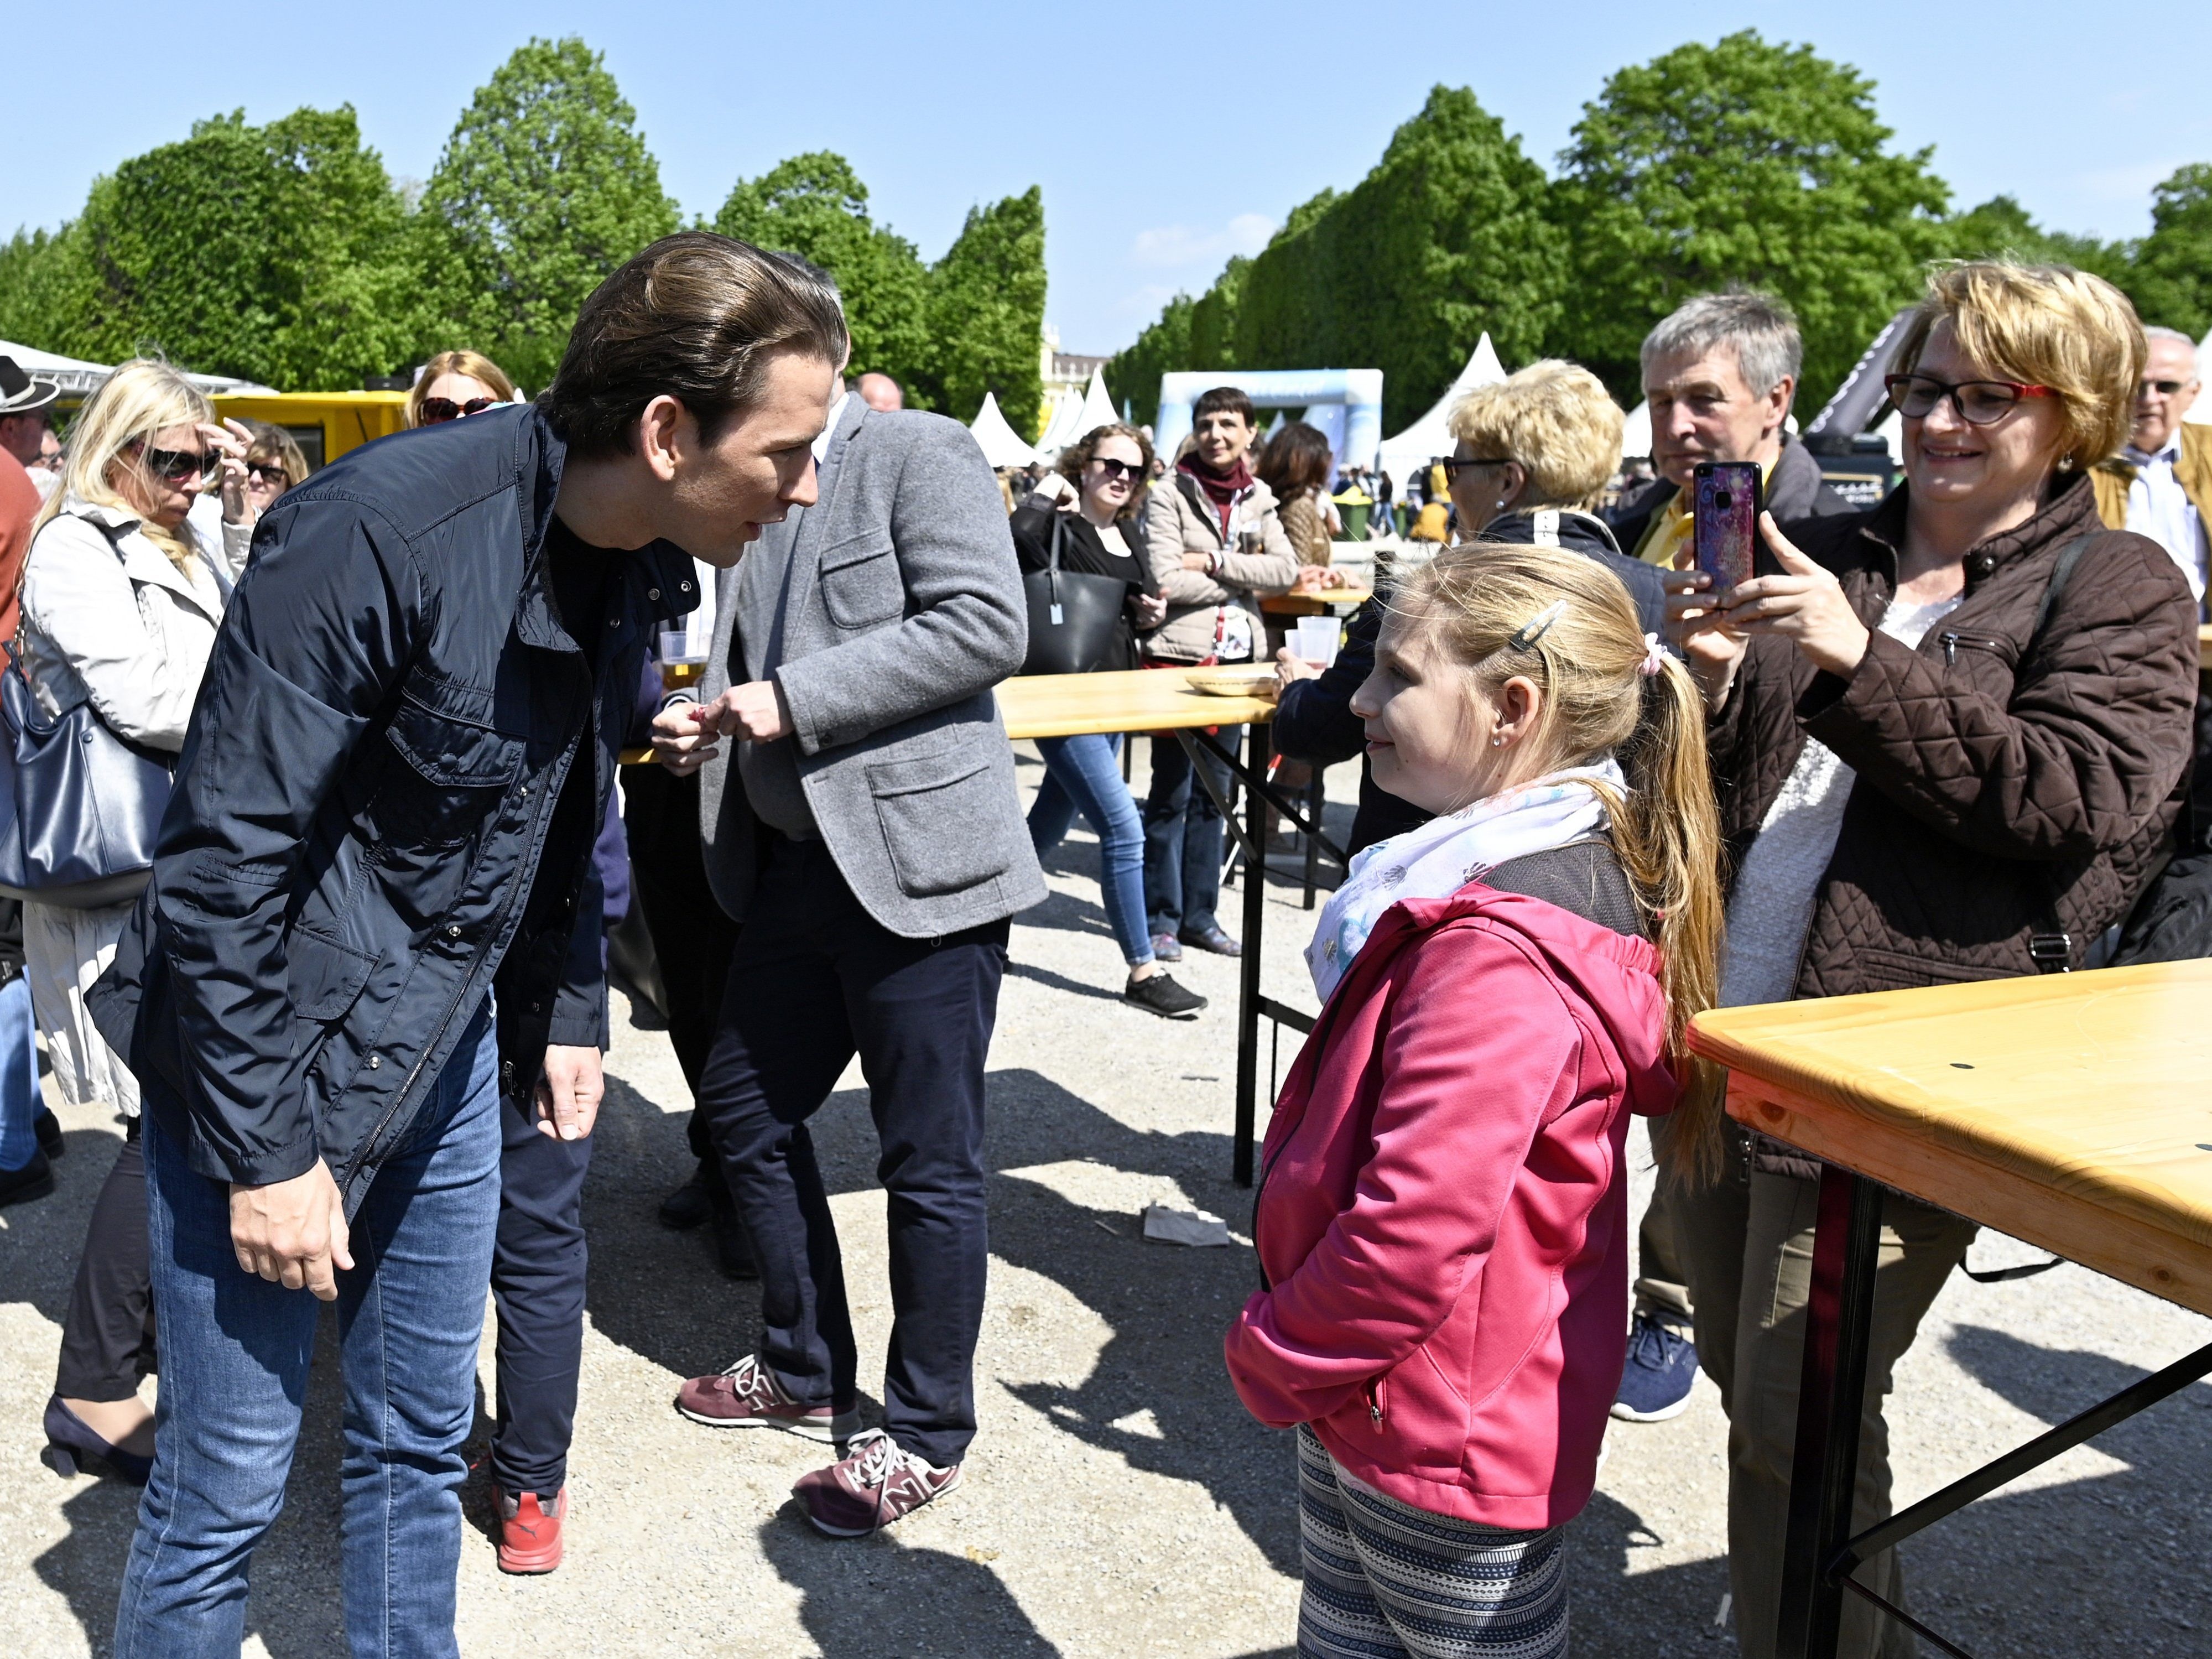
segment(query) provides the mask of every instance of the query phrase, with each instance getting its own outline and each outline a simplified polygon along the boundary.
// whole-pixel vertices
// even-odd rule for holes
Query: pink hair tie
[[[1638,672],[1642,677],[1653,678],[1662,674],[1664,664],[1664,655],[1657,633],[1647,633],[1644,637],[1647,651]]]

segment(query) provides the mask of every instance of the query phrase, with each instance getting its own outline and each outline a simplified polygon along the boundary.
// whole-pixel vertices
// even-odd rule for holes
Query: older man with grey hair
[[[1824,482],[1818,463],[1786,430],[1799,376],[1803,348],[1795,320],[1782,302],[1757,292],[1733,291],[1700,295],[1686,301],[1650,331],[1641,348],[1642,380],[1651,418],[1654,467],[1659,477],[1606,515],[1620,546],[1649,562],[1671,567],[1689,534],[1689,488],[1695,466],[1705,461],[1756,462],[1765,469],[1765,503],[1782,523],[1850,511],[1850,504]]]
[[[2092,473],[2100,514],[2108,527],[2137,532],[2161,544],[2179,567],[2201,608],[2205,600],[2212,548],[2208,548],[2208,525],[2212,525],[2212,425],[2185,423],[2201,389],[2197,345],[2185,334],[2170,328],[2154,326],[2144,329],[2148,349],[2137,393],[2130,438],[2120,458]]]

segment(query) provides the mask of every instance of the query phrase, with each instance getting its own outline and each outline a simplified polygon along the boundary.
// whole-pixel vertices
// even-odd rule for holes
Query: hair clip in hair
[[[1549,605],[1522,626],[1508,641],[1509,647],[1517,650],[1526,650],[1534,647],[1568,609],[1568,602],[1563,599]]]
[[[1655,678],[1662,673],[1664,665],[1664,655],[1658,635],[1655,631],[1643,635],[1647,650],[1638,671],[1642,677]]]

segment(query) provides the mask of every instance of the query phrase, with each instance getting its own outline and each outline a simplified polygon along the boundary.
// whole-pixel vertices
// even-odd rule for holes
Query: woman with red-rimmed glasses
[[[2103,526],[2089,474],[2126,441],[2146,339],[2129,301],[2100,278],[2066,268],[1974,263],[1937,270],[1885,381],[1902,423],[1904,483],[1872,510],[1786,527],[1762,519],[1768,554],[1753,578],[1724,592],[1692,570],[1669,573],[1670,612],[1710,708],[1710,745],[1731,877],[1718,1005],[1764,1003],[2099,966],[2174,842],[2197,688],[2196,609],[2179,569],[2155,542]],[[1740,1646],[1748,1659],[1774,1653],[1820,1166],[1780,1143],[1737,1133],[1721,1171],[1681,1194],[1675,1221],[1691,1280],[1698,1351],[1730,1418],[1729,1560]],[[1897,1362],[1975,1232],[1970,1223],[1894,1192],[1887,1194],[1853,1532],[1888,1515],[1891,1486],[1882,1401]],[[1845,1598],[1839,1654],[1855,1659],[1916,1652],[1911,1632],[1858,1598]],[[1893,1605],[1903,1605],[1900,1574],[1893,1552],[1862,1566],[1857,1579]]]

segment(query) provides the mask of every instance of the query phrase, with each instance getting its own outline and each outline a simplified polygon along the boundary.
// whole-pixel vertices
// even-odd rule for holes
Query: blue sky
[[[2149,187],[2184,161],[2212,160],[2212,6],[2179,3],[2109,14],[2057,4],[1746,6],[1334,3],[1049,5],[848,3],[788,7],[664,0],[655,7],[407,0],[199,11],[123,1],[46,7],[9,20],[18,159],[0,181],[0,229],[57,224],[78,209],[91,179],[131,155],[185,133],[193,118],[242,106],[252,120],[349,100],[395,176],[425,177],[471,92],[527,36],[579,33],[607,57],[684,212],[714,212],[733,182],[805,149],[843,152],[871,188],[874,215],[937,256],[973,204],[1042,184],[1047,211],[1051,319],[1069,349],[1108,351],[1127,343],[1177,288],[1199,292],[1231,252],[1255,251],[1291,207],[1322,187],[1355,183],[1435,82],[1469,86],[1547,167],[1608,72],[1680,45],[1750,26],[1856,65],[1875,79],[1880,110],[1904,147],[1936,146],[1936,165],[1966,204],[2010,191],[2042,222],[2111,237],[2147,230]]]

